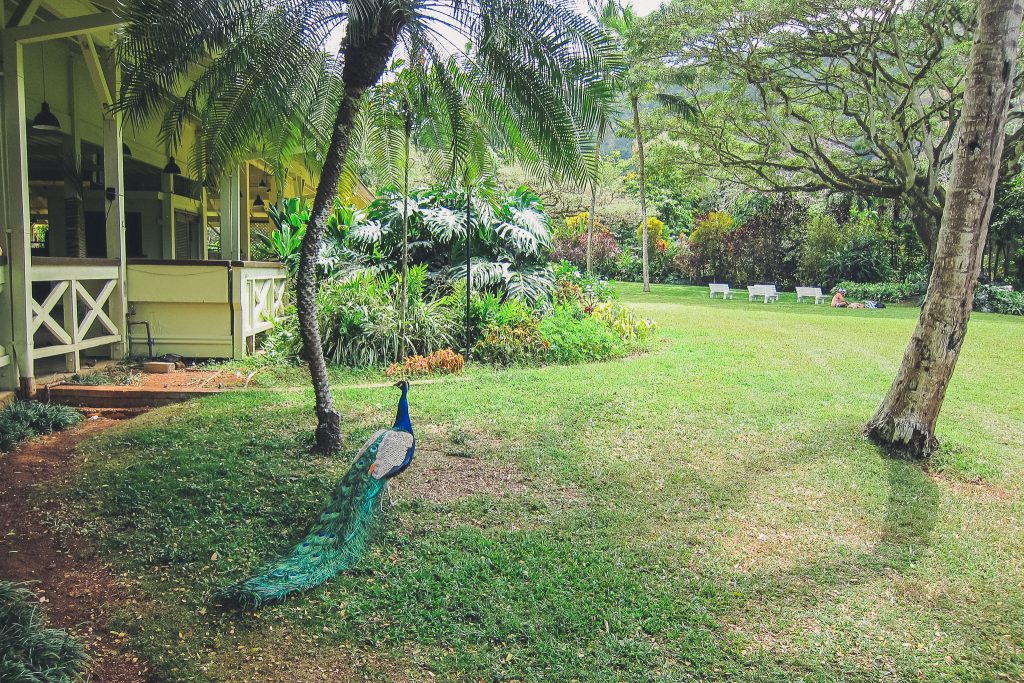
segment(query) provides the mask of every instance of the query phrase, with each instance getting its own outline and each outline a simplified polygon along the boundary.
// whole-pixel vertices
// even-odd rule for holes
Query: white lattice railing
[[[241,269],[242,317],[243,336],[247,339],[271,328],[274,320],[284,312],[286,305],[287,283],[287,274],[283,268],[246,266]]]
[[[78,368],[81,351],[119,342],[122,335],[118,326],[110,317],[110,299],[118,288],[119,266],[106,264],[96,265],[95,264],[32,265],[31,276],[34,291],[39,289],[37,283],[48,283],[52,285],[39,301],[33,294],[31,299],[32,319],[31,325],[32,355],[36,359],[68,354],[73,354],[74,367]]]

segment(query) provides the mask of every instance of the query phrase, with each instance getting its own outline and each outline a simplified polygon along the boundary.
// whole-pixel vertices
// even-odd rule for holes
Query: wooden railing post
[[[31,333],[31,246],[27,160],[26,115],[24,76],[23,47],[3,31],[3,108],[4,228],[7,233],[10,250],[7,256],[8,265],[10,310],[5,312],[3,328],[10,336],[15,361],[0,370],[4,386],[14,386],[20,379],[20,388],[25,395],[35,394]]]
[[[118,260],[118,283],[110,299],[110,317],[121,333],[121,342],[111,345],[111,357],[117,359],[125,357],[128,353],[127,314],[127,295],[124,214],[124,190],[122,122],[120,113],[111,112],[110,103],[104,103],[104,163],[107,258]],[[109,85],[111,92],[118,92],[120,69],[116,64],[112,69]]]

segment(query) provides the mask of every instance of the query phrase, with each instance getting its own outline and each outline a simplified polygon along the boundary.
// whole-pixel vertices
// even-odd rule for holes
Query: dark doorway
[[[106,232],[106,221],[105,214],[100,211],[86,211],[84,215],[85,221],[86,247],[86,256],[89,258],[107,258]]]

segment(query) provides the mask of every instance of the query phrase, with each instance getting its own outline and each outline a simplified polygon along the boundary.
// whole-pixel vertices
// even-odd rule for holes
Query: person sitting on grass
[[[840,288],[833,297],[831,305],[834,308],[839,308],[862,309],[866,307],[863,303],[856,303],[848,302],[845,297],[846,289]]]
[[[845,297],[846,289],[840,287],[833,296],[831,303],[831,308],[845,308],[850,306]]]

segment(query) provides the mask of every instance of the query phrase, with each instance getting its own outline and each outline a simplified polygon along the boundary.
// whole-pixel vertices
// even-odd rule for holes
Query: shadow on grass
[[[936,524],[939,501],[939,487],[919,466],[912,463],[883,456],[886,468],[889,491],[883,524],[883,535],[873,554],[888,568],[900,571],[908,569],[918,560],[931,544],[933,531]]]

